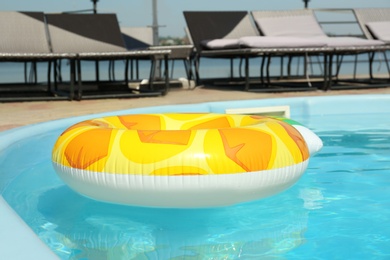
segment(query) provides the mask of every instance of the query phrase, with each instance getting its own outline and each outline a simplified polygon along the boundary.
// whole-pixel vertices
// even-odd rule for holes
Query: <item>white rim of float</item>
[[[115,174],[82,170],[61,165],[53,161],[53,165],[61,179],[76,191],[88,197],[107,202],[137,206],[154,207],[177,208],[193,208],[226,206],[256,200],[276,194],[290,187],[300,178],[307,168],[309,160],[303,162],[282,168],[242,173],[203,175],[150,176],[135,174]]]

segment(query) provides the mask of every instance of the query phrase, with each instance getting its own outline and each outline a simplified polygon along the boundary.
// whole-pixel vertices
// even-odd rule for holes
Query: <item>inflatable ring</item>
[[[201,113],[184,113],[180,114],[142,114],[115,116],[94,119],[78,123],[65,130],[54,145],[52,157],[54,167],[59,177],[74,190],[86,196],[99,200],[122,204],[157,207],[201,207],[224,206],[258,199],[281,192],[295,183],[307,168],[309,156],[322,148],[322,142],[312,131],[294,121],[287,119],[248,115],[236,115]]]

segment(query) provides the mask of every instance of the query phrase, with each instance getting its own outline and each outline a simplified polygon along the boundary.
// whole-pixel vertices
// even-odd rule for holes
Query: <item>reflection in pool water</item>
[[[269,254],[282,254],[293,249],[303,243],[303,233],[306,229],[307,213],[302,207],[296,207],[296,203],[302,204],[302,200],[292,201],[287,197],[281,204],[270,208],[268,204],[256,203],[251,203],[225,208],[184,210],[180,209],[159,209],[131,207],[102,203],[80,196],[63,185],[43,193],[39,198],[38,209],[41,219],[39,235],[50,244],[56,245],[63,256],[86,257],[94,259],[94,255],[104,255],[108,258],[114,259],[120,256],[125,258],[138,257],[143,255],[160,259],[175,257],[181,259],[185,256],[201,257],[201,259],[232,259],[240,257],[257,257]]]

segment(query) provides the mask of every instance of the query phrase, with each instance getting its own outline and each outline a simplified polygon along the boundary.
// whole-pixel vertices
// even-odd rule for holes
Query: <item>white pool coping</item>
[[[59,257],[45,245],[24,221],[19,216],[7,203],[0,195],[0,239],[1,243],[0,250],[0,258],[13,260],[37,259],[44,260],[59,259]]]

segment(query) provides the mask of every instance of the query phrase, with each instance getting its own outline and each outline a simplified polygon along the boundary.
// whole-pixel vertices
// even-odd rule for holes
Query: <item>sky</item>
[[[161,27],[159,31],[160,36],[184,37],[185,33],[184,29],[186,25],[183,15],[183,11],[228,10],[250,11],[255,10],[277,10],[300,9],[304,6],[303,0],[158,0],[158,22]],[[99,0],[97,6],[98,13],[116,13],[121,27],[139,27],[150,26],[152,23],[152,0]],[[92,0],[0,0],[0,11],[42,11],[48,13],[60,13],[58,12],[92,9]],[[390,0],[310,0],[309,6],[311,8],[390,8]]]

